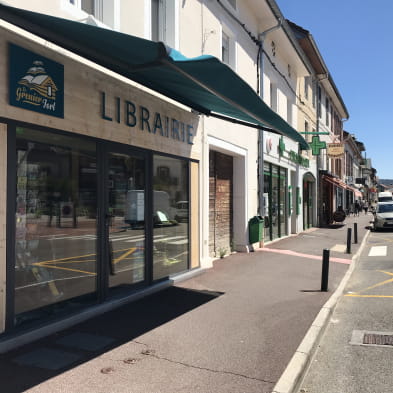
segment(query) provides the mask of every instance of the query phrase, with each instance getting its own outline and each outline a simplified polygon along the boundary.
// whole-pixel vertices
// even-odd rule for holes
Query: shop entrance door
[[[104,204],[103,208],[105,225],[103,236],[104,240],[103,259],[107,268],[108,276],[107,285],[112,292],[138,284],[143,284],[146,280],[147,275],[146,268],[146,226],[145,222],[146,192],[146,159],[143,154],[133,153],[130,149],[110,148],[104,154],[106,167],[104,172],[106,181],[104,187]]]

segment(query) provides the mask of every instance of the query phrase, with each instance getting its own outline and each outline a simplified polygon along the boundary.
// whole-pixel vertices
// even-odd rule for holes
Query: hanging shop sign
[[[57,117],[64,118],[64,66],[61,64],[16,45],[9,43],[9,104],[21,108]]]
[[[319,136],[314,136],[312,137],[312,141],[309,145],[312,151],[312,155],[317,156],[321,155],[320,154],[321,149],[326,149],[326,142],[320,140]]]
[[[132,128],[136,127],[143,131],[147,132],[151,134],[173,139],[177,141],[193,145],[193,125],[185,123],[179,120],[157,112],[153,112],[145,107],[128,100],[122,100],[118,97],[113,97],[112,106],[111,110],[107,104],[106,92],[101,92],[101,116],[104,120],[112,122],[123,123],[127,126]]]
[[[338,158],[344,156],[344,144],[340,143],[331,143],[327,145],[327,151],[328,157],[333,158]]]

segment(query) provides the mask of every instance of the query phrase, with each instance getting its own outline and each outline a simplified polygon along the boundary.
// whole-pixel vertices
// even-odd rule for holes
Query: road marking
[[[114,264],[115,264],[126,258],[127,256],[133,253],[136,249],[137,248],[131,248],[126,252],[124,253],[119,257],[114,260]]]
[[[322,261],[322,256],[318,256],[314,255],[300,253],[290,250],[275,249],[269,248],[262,248],[261,251],[265,251],[269,252],[278,253],[300,257],[305,258],[318,260]],[[352,260],[350,259],[349,259],[330,257],[330,261],[333,262],[341,263],[346,264],[351,264]]]
[[[387,284],[393,282],[393,278],[390,279],[386,280],[385,280],[363,289],[359,291],[345,294],[345,296],[350,297],[374,298],[393,298],[393,295],[364,295],[360,293],[382,286]],[[379,270],[377,271],[380,272],[393,277],[393,273],[385,271]]]
[[[347,245],[337,244],[330,249],[330,250],[336,252],[340,252],[344,253],[345,252],[347,247],[345,246]]]
[[[387,246],[373,246],[372,248],[371,246],[368,256],[386,256],[387,254]]]
[[[53,266],[49,264],[41,263],[36,263],[33,265],[37,266],[54,269],[70,271],[76,272],[83,273],[90,275],[96,275],[96,273],[94,273],[77,269],[68,268],[64,267],[57,266]]]
[[[351,297],[369,298],[393,298],[393,295],[361,295],[351,294],[347,294],[344,296]]]

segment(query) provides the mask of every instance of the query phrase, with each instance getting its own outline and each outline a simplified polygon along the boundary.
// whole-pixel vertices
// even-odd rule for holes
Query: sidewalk
[[[288,375],[301,373],[305,364],[289,363],[319,312],[338,287],[348,270],[352,258],[358,250],[372,215],[347,218],[345,225],[328,228],[314,228],[300,234],[269,244],[265,248],[249,254],[235,254],[214,263],[214,267],[205,273],[185,281],[179,282],[170,288],[92,319],[56,334],[0,356],[0,374],[3,391],[7,393],[22,392],[113,393],[172,393],[176,392],[195,393],[251,393],[272,392],[280,379],[281,386],[290,389],[294,381],[288,381]],[[328,292],[320,292],[321,276],[321,255],[324,248],[331,248],[331,257]],[[358,225],[358,244],[352,244],[352,254],[345,254],[347,230],[356,221]],[[310,343],[310,351],[315,342]]]

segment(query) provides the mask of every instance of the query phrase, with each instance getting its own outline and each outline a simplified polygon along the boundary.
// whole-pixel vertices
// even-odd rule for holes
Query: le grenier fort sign
[[[147,108],[136,104],[128,100],[122,100],[118,97],[112,98],[115,102],[111,113],[107,106],[107,98],[105,92],[101,92],[101,117],[108,121],[114,121],[118,123],[124,122],[125,125],[132,128],[136,127],[143,131],[169,138],[192,145],[193,143],[193,125],[187,124],[171,117],[169,117],[158,112],[153,113]]]
[[[9,101],[10,105],[53,116],[63,118],[64,116],[64,69],[63,65],[16,45],[9,43]]]

